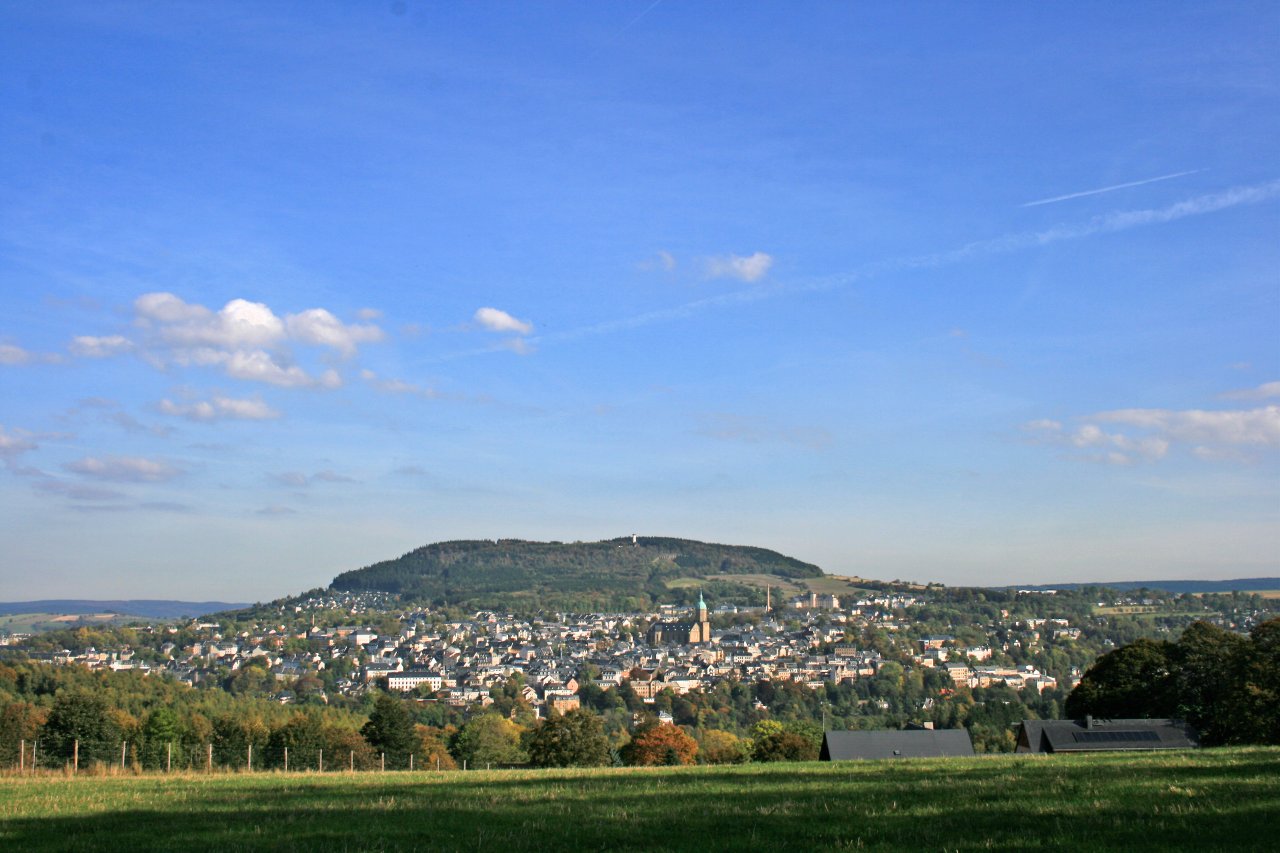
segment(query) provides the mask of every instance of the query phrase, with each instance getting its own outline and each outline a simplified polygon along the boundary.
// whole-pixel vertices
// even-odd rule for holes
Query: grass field
[[[51,613],[0,614],[0,632],[15,632],[30,633],[85,626],[98,627],[109,624],[123,624],[136,621],[146,621],[142,617],[109,613],[72,615]]]
[[[0,778],[0,850],[494,850],[621,850],[670,851],[903,849],[908,850],[1272,850],[1280,811],[1280,748],[1251,748],[1162,754],[1070,756],[991,756],[972,759],[792,764],[715,767],[449,773],[192,775],[103,778]]]

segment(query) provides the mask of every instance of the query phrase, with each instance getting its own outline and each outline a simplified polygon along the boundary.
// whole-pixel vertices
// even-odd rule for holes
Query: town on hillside
[[[301,705],[351,705],[380,690],[401,694],[425,710],[426,718],[444,724],[499,702],[499,710],[542,718],[586,705],[600,709],[616,704],[686,726],[705,723],[708,702],[692,701],[732,686],[751,686],[750,703],[734,722],[743,727],[775,714],[820,716],[824,728],[896,728],[908,724],[955,725],[954,702],[1015,702],[1028,715],[1059,718],[1065,697],[1099,655],[1142,637],[1174,636],[1192,621],[1206,621],[1240,633],[1277,613],[1277,601],[1250,594],[1194,596],[1158,592],[992,590],[898,586],[853,597],[811,593],[753,608],[699,599],[694,607],[661,606],[651,612],[525,615],[414,606],[389,593],[324,591],[186,622],[140,624],[125,628],[71,628],[47,634],[11,634],[0,639],[7,653],[41,663],[140,673],[189,685]],[[1010,749],[1010,734],[997,731],[985,748]]]

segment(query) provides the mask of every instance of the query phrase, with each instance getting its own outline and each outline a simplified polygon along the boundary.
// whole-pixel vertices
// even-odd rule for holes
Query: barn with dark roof
[[[1023,720],[1018,729],[1016,751],[1021,753],[1032,752],[1044,753],[1114,751],[1151,751],[1195,748],[1199,746],[1198,733],[1184,721],[1169,719],[1099,719],[1087,717],[1082,720]]]
[[[855,731],[825,732],[819,758],[824,761],[855,760],[879,760],[903,758],[950,757],[974,756],[974,750],[968,733],[965,729],[945,730],[920,730]]]

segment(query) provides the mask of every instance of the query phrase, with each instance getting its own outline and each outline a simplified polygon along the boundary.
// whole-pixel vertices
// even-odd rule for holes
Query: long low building
[[[951,757],[974,756],[974,749],[967,729],[944,730],[837,731],[825,733],[819,759],[825,761],[854,760],[881,760],[902,758]]]
[[[1087,717],[1081,720],[1023,720],[1018,729],[1016,751],[1022,753],[1094,752],[1099,751],[1147,751],[1195,748],[1199,746],[1198,733],[1184,721],[1169,719],[1098,719]]]

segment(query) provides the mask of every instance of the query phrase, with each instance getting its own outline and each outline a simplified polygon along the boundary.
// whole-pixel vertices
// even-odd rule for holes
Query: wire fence
[[[468,769],[497,769],[500,765],[487,763],[482,767],[467,767],[465,762],[458,765],[438,755],[420,755],[413,753],[387,753],[365,748],[328,748],[313,746],[277,746],[257,744],[196,744],[181,742],[93,742],[74,739],[67,743],[44,740],[21,740],[10,749],[0,750],[0,766],[19,774],[51,773],[97,775],[154,773],[227,772],[443,772]]]

